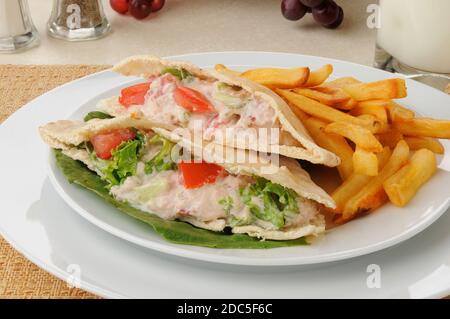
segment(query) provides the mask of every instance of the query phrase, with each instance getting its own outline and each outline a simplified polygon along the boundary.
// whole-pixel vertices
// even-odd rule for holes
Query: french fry
[[[343,110],[349,110],[357,105],[357,101],[354,100],[340,88],[327,87],[317,86],[318,87],[306,88],[297,88],[293,90],[295,92],[329,106]]]
[[[323,83],[321,86],[328,87],[343,88],[343,87],[355,84],[361,83],[362,82],[352,77],[342,77],[337,79]]]
[[[343,122],[335,122],[328,124],[325,128],[325,132],[337,134],[347,138],[353,142],[359,147],[364,149],[370,152],[374,152],[376,153],[381,152],[383,148],[382,145],[369,130],[361,126]]]
[[[386,124],[388,123],[388,119],[386,109],[382,107],[367,105],[358,104],[357,106],[353,108],[350,112],[351,115],[356,116],[367,114],[373,115],[375,117],[382,123]]]
[[[310,119],[310,115],[309,115],[303,111],[299,108],[294,105],[293,105],[290,103],[288,103],[288,104],[290,108],[293,112],[301,121],[303,124],[309,117]]]
[[[383,108],[387,109],[392,103],[391,100],[387,100],[380,99],[376,100],[370,100],[362,101],[358,102],[358,105],[362,107],[376,107]]]
[[[383,146],[388,146],[393,149],[397,144],[399,141],[403,139],[403,134],[401,133],[397,130],[392,128],[388,128],[385,132],[375,134],[376,137]]]
[[[405,135],[412,136],[421,136],[439,138],[446,139],[450,139],[450,120],[439,120],[428,118],[412,118],[414,119],[402,120],[398,120],[393,122],[393,127]]]
[[[285,89],[289,89],[301,86],[305,84],[308,79],[309,75],[309,68],[303,67],[298,68],[287,69],[277,68],[258,68],[249,70],[241,73],[241,77],[249,79],[272,89],[277,88]]]
[[[408,164],[403,167],[396,173],[383,182],[384,189],[392,203],[398,206],[403,207],[412,199],[422,185],[427,182],[436,171],[437,167],[436,158],[433,152],[427,149],[420,149],[412,156]]]
[[[356,194],[369,182],[372,177],[364,175],[360,175],[355,173],[352,173],[349,178],[344,181],[331,195],[336,204],[335,213],[342,213],[344,207],[347,202],[350,198]],[[389,147],[384,147],[382,152],[377,154],[378,164],[378,170],[380,171],[388,161],[392,153]]]
[[[354,172],[357,174],[369,176],[376,176],[378,173],[378,159],[375,153],[367,151],[357,146],[353,155],[353,162]]]
[[[233,74],[237,76],[240,76],[240,72],[238,72],[238,71],[227,68],[225,65],[221,64],[216,64],[214,68],[215,70],[220,72],[221,71],[225,71]]]
[[[327,64],[322,67],[316,70],[310,72],[309,76],[306,83],[302,86],[309,87],[317,86],[319,85],[326,81],[333,71],[333,67],[331,64]]]
[[[363,126],[372,130],[374,126],[374,122],[367,119],[361,119],[352,116],[340,111],[321,103],[309,98],[288,90],[275,89],[275,92],[290,103],[292,105],[299,108],[306,113],[312,116],[331,122],[335,122],[339,121],[341,122],[350,123]]]
[[[413,137],[405,136],[404,139],[407,143],[410,149],[412,150],[427,149],[435,153],[440,155],[444,154],[444,149],[443,145],[439,142],[439,140],[427,137]]]
[[[359,101],[371,100],[378,99],[393,99],[406,97],[407,94],[405,80],[396,78],[398,79],[390,79],[367,83],[354,84],[342,87],[353,99]]]
[[[328,123],[316,118],[310,117],[303,123],[311,135],[314,140],[319,146],[332,152],[339,156],[341,160],[340,164],[337,168],[342,180],[346,179],[352,174],[353,168],[352,157],[353,153],[352,149],[344,138],[338,135],[334,134],[325,133],[324,129]]]
[[[415,118],[415,113],[411,110],[400,105],[392,101],[388,101],[390,102],[386,105],[387,112],[388,110],[389,120],[392,122],[407,120]]]
[[[401,167],[407,163],[409,156],[409,148],[406,142],[402,140],[397,145],[393,151],[391,156],[386,164],[377,176],[372,177],[364,187],[355,195],[348,200],[344,207],[341,221],[345,222],[355,217],[360,212],[371,210],[379,207],[388,201],[388,198],[383,188],[383,184],[386,180],[397,172]]]

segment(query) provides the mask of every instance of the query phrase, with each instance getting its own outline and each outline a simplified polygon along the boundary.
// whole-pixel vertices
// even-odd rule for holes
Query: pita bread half
[[[297,143],[294,145],[280,145],[278,149],[278,153],[288,157],[306,160],[312,163],[330,166],[336,166],[340,164],[340,160],[338,156],[320,147],[314,142],[301,122],[295,115],[285,101],[269,89],[259,84],[237,76],[231,72],[224,70],[219,72],[214,70],[203,70],[192,64],[187,62],[179,62],[164,60],[148,55],[142,55],[128,58],[113,67],[112,71],[128,76],[138,76],[146,78],[159,75],[164,68],[168,67],[183,68],[194,75],[204,79],[216,80],[232,85],[239,86],[266,101],[270,104],[275,111],[282,129],[290,134]],[[118,107],[119,101],[115,98],[101,102],[101,108],[112,113],[122,113]],[[257,151],[263,151],[265,150],[249,144],[248,148]]]
[[[92,170],[101,176],[101,172],[96,169],[86,150],[76,147],[84,141],[88,141],[90,137],[96,134],[114,129],[132,127],[147,130],[152,129],[157,133],[177,143],[182,147],[188,147],[193,148],[192,152],[204,150],[200,146],[180,137],[168,128],[155,127],[153,123],[145,119],[135,118],[126,116],[110,119],[92,120],[87,122],[64,120],[49,123],[39,128],[43,140],[52,148],[62,149],[64,154],[87,165]],[[307,172],[303,170],[296,160],[288,158],[280,157],[280,164],[276,173],[268,173],[274,164],[263,160],[254,164],[243,164],[226,161],[222,154],[227,153],[213,152],[207,153],[203,152],[206,156],[205,160],[218,163],[232,174],[254,175],[263,177],[271,181],[292,189],[303,197],[333,208],[335,204],[331,197],[313,182]],[[254,225],[233,227],[232,232],[237,233],[244,233],[254,237],[276,240],[288,240],[311,235],[315,236],[325,231],[325,223],[322,215],[318,215],[310,224],[292,227],[286,230],[270,230]],[[204,223],[187,219],[185,221],[202,228],[220,232],[225,227],[225,223],[222,219],[209,223]],[[244,153],[247,157],[251,153],[257,153],[249,151],[229,148],[225,146],[220,146],[223,150]],[[217,149],[218,144],[208,143],[204,149],[210,150]]]
[[[186,139],[173,132],[170,127],[163,128],[157,123],[151,122],[144,118],[125,116],[108,119],[96,119],[86,122],[67,120],[62,120],[49,123],[39,128],[42,139],[52,148],[62,149],[68,156],[75,155],[73,149],[82,143],[89,140],[95,134],[120,128],[128,128],[132,127],[145,130],[151,130],[187,149],[193,154],[201,154],[206,161],[217,163],[233,174],[256,175],[267,179],[273,182],[292,189],[301,196],[315,201],[331,208],[335,207],[334,201],[327,193],[313,182],[307,172],[303,170],[296,160],[280,156],[277,163],[261,156],[255,152],[233,148],[206,142],[201,145],[194,144],[190,139]],[[248,161],[239,164],[235,158],[256,159],[252,162]],[[83,156],[78,154],[76,159],[84,161],[88,166],[92,164],[85,161]],[[233,154],[231,159],[225,155]]]

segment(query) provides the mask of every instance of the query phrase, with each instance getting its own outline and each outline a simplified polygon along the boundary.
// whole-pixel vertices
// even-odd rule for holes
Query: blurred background
[[[51,14],[53,1],[29,0],[30,14],[40,36],[40,44],[36,47],[22,52],[11,54],[0,54],[0,64],[112,64],[127,56],[135,54],[151,54],[163,56],[197,52],[239,50],[277,51],[315,55],[340,59],[368,65],[373,64],[376,30],[368,27],[366,22],[370,14],[367,10],[369,4],[377,2],[377,0],[335,0],[342,7],[345,14],[344,22],[336,29],[327,29],[315,22],[310,13],[298,21],[290,21],[282,17],[279,0],[166,0],[163,9],[139,21],[128,14],[122,15],[112,9],[109,0],[102,0],[105,14],[111,26],[111,32],[104,37],[93,41],[70,42],[49,37],[47,33],[47,23]]]

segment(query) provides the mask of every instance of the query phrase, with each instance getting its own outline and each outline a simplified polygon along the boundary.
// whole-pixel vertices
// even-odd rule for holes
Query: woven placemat
[[[95,72],[103,70],[109,67],[101,65],[51,65],[47,66],[25,65],[0,65],[0,123],[26,103],[49,90],[62,84]],[[51,275],[30,262],[23,256],[11,247],[5,240],[0,237],[0,298],[97,298],[96,296],[82,290],[70,287],[63,281]]]

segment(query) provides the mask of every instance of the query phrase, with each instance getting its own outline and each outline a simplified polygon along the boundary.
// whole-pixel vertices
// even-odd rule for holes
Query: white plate
[[[106,73],[101,73],[61,87],[42,96],[20,109],[0,126],[0,136],[2,179],[0,190],[2,205],[0,212],[0,234],[30,260],[60,278],[67,278],[73,271],[73,265],[79,265],[81,270],[81,288],[106,297],[213,298],[239,297],[244,298],[369,297],[443,297],[450,294],[450,231],[450,215],[446,214],[427,230],[404,243],[383,251],[350,260],[345,263],[331,263],[326,266],[259,268],[221,265],[191,261],[162,254],[134,245],[110,235],[80,218],[57,195],[47,179],[48,152],[37,135],[36,127],[49,121],[68,117],[81,105],[101,92],[117,85],[117,79]],[[330,60],[303,56],[266,53],[230,53],[214,53],[181,57],[197,63],[221,61],[230,64],[232,59],[251,59],[260,65],[262,60],[270,58],[285,61],[289,58],[308,62],[315,67]],[[450,117],[436,107],[425,112],[424,105],[433,106],[428,100],[449,102],[448,98],[431,89],[415,83],[409,83],[411,98],[415,98],[415,106],[422,105],[422,113],[438,117]],[[381,271],[381,287],[371,289],[366,285],[367,267],[372,264],[380,265]],[[361,68],[364,72],[358,74],[361,79],[368,80],[383,77],[383,73],[366,68],[349,64],[352,68]],[[81,85],[84,95],[77,94],[67,98],[74,85]],[[434,191],[449,195],[448,184],[435,186]],[[409,214],[410,210],[406,209],[397,214]],[[336,66],[344,62],[333,61]],[[388,221],[380,230],[389,226]],[[339,74],[351,74],[340,70]]]
[[[205,261],[245,265],[297,265],[321,263],[345,259],[373,252],[391,246],[409,238],[427,227],[447,209],[450,203],[450,193],[434,191],[445,185],[450,185],[450,151],[442,160],[441,168],[431,181],[425,185],[407,208],[398,208],[392,205],[386,205],[373,214],[328,231],[325,237],[311,245],[273,249],[269,250],[217,249],[173,244],[166,242],[145,225],[116,210],[110,205],[93,194],[79,187],[69,184],[56,165],[51,152],[49,157],[50,167],[50,179],[58,192],[70,206],[84,217],[101,228],[117,236],[142,246],[166,253]],[[334,76],[353,76],[366,81],[392,77],[392,74],[369,68],[344,62],[293,55],[240,54],[228,56],[195,55],[182,57],[202,67],[210,67],[225,60],[226,64],[233,68],[244,68],[268,66],[288,67],[306,65],[314,68],[327,63],[332,63],[335,68]],[[111,79],[114,83],[105,90],[99,87],[96,95],[92,96],[84,94],[84,82],[77,82],[70,85],[69,96],[82,93],[88,101],[81,104],[69,118],[80,119],[95,106],[100,99],[118,94],[121,88],[136,80],[119,76],[111,72],[105,72],[90,77],[93,86],[98,87],[100,82]],[[427,115],[434,111],[444,118],[450,118],[450,109],[443,109],[450,98],[444,94],[412,81],[408,81],[409,97],[403,102],[420,112]]]

